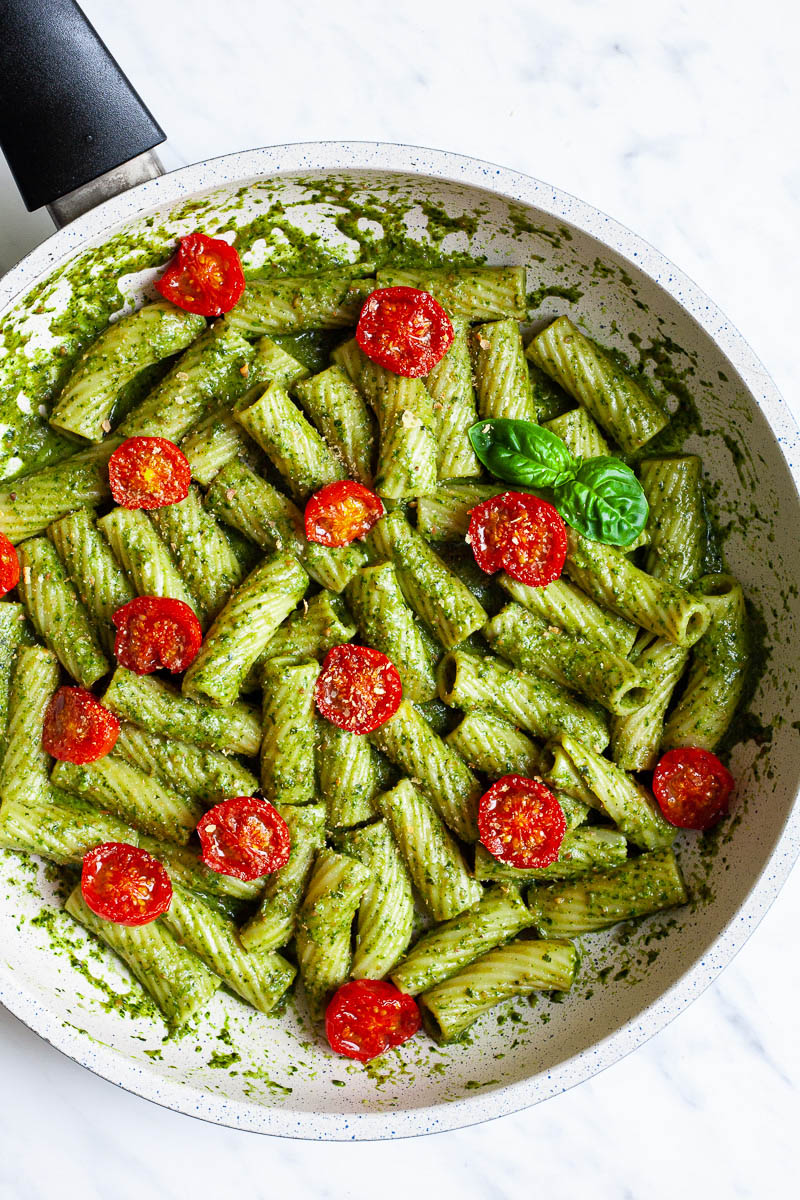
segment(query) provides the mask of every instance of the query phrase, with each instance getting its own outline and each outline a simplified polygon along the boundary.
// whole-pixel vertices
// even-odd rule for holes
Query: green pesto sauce
[[[669,337],[654,338],[646,346],[643,339],[636,332],[629,332],[628,338],[636,353],[637,360],[633,361],[622,356],[624,366],[633,373],[637,380],[670,414],[670,423],[666,428],[649,441],[641,453],[642,457],[678,452],[690,434],[702,432],[702,425],[698,410],[688,383],[696,373],[696,361]],[[687,365],[679,369],[675,364],[682,356],[687,358]],[[648,364],[652,364],[654,385],[646,371]],[[667,401],[670,396],[673,400],[672,405]]]
[[[560,226],[554,231],[531,220],[525,210],[514,204],[509,204],[509,218],[507,227],[501,227],[501,232],[505,232],[513,236],[524,234],[532,235],[539,238],[554,251],[561,248],[563,243],[572,241],[572,231],[566,226]]]
[[[55,344],[50,349],[32,348],[30,330],[15,311],[0,324],[0,478],[11,478],[74,453],[74,443],[52,430],[47,421],[54,400],[81,351],[107,326],[110,317],[121,309],[125,299],[119,285],[122,276],[163,265],[175,249],[175,236],[151,219],[148,236],[119,233],[102,246],[89,250],[36,286],[27,297],[24,315],[51,316],[47,326]],[[235,244],[244,258],[248,278],[290,274],[304,275],[347,265],[374,270],[389,261],[402,266],[426,266],[475,261],[466,251],[442,251],[442,239],[458,232],[469,238],[476,232],[479,218],[477,212],[451,217],[439,206],[423,199],[398,196],[392,204],[368,194],[353,205],[354,185],[332,178],[312,194],[310,201],[330,204],[336,229],[353,244],[345,250],[328,246],[319,235],[298,229],[280,199],[266,205],[263,214],[237,227]],[[313,334],[279,340],[313,371],[325,365],[332,338]],[[126,413],[168,368],[169,361],[144,378],[132,381],[119,400],[118,414]],[[174,214],[180,219],[196,215],[200,229],[206,216],[212,233],[235,223],[219,224],[219,215],[207,200],[189,201]],[[427,218],[427,232],[420,241],[411,237],[405,220],[414,209]],[[269,261],[253,268],[248,267],[248,255],[261,242]],[[65,307],[57,297],[66,288],[71,297]]]
[[[26,313],[42,316],[53,314],[47,326],[54,341],[53,347],[29,352],[30,334],[13,312],[0,326],[0,478],[62,458],[74,451],[74,444],[55,432],[46,422],[54,397],[63,384],[80,352],[107,326],[110,316],[121,308],[123,299],[119,286],[119,276],[163,263],[168,243],[166,237],[151,242],[120,233],[103,246],[82,253],[75,264],[65,266],[35,287],[26,299]],[[67,286],[72,296],[65,308],[58,301],[58,292]],[[16,398],[23,392],[28,411],[23,411]],[[20,458],[23,464],[8,466]]]
[[[576,303],[584,296],[584,291],[575,286],[552,285],[548,286],[543,285],[528,293],[527,302],[530,309],[535,310],[541,306],[544,299],[550,297],[567,299],[570,303]]]
[[[259,1098],[259,1094],[265,1091],[274,1096],[285,1097],[292,1095],[294,1089],[290,1087],[272,1079],[266,1071],[254,1070],[244,1070],[241,1075],[251,1083],[245,1087],[245,1094],[254,1098]]]
[[[213,1052],[210,1057],[207,1063],[208,1067],[216,1069],[230,1070],[233,1065],[241,1061],[241,1056],[235,1051],[227,1052]]]
[[[26,312],[47,318],[54,345],[31,353],[29,331],[14,313],[0,324],[0,477],[11,477],[73,453],[74,444],[53,431],[46,421],[54,400],[78,356],[125,303],[119,277],[162,265],[174,251],[175,236],[151,217],[146,236],[118,234],[102,247],[87,252],[40,284],[26,298]],[[234,217],[250,190],[242,188],[221,224],[214,200],[189,200],[174,214],[214,233],[233,228],[248,278],[307,274],[353,265],[355,273],[370,272],[389,262],[397,266],[424,267],[475,262],[466,249],[443,248],[446,237],[465,245],[478,229],[481,209],[454,217],[427,199],[396,194],[394,201],[358,194],[350,182],[333,178],[317,185],[311,200],[329,205],[334,228],[349,242],[331,247],[320,235],[300,230],[290,209],[279,200],[257,197],[263,212],[240,226]],[[693,396],[693,388],[712,385],[697,379],[697,359],[666,335],[647,341],[630,331],[631,355],[613,355],[671,415],[670,425],[642,452],[647,455],[676,452],[690,435],[706,436]],[[30,923],[47,933],[54,952],[65,956],[91,987],[93,999],[103,1010],[161,1022],[154,1004],[136,984],[120,994],[88,965],[108,958],[95,942],[86,951],[82,935],[64,913],[46,906]],[[579,981],[589,999],[595,983],[608,978],[638,982],[659,955],[659,945],[677,925],[674,918],[662,914],[642,925],[629,923],[601,936],[600,966]],[[760,752],[767,748],[774,730],[746,710],[770,658],[769,618],[748,602],[752,655],[742,703],[720,752],[727,756],[738,741],[754,741]],[[367,1065],[342,1063],[341,1074],[367,1073],[378,1088],[387,1089],[414,1078],[416,1072],[444,1075],[449,1063],[447,1052],[418,1038],[406,1048],[407,1062],[391,1052]],[[590,289],[617,275],[640,310],[647,311],[628,272],[598,258],[580,282],[536,287],[527,298],[534,310],[553,297],[575,304]],[[710,870],[730,869],[724,848],[742,815],[741,810],[699,842],[700,869],[692,903],[702,903],[711,896]],[[755,519],[753,509],[723,513],[717,505],[718,487],[707,484],[708,543],[705,570],[721,569],[721,547],[729,533]],[[528,255],[532,263],[545,261],[573,238],[569,228],[548,229],[534,223],[512,204],[503,234],[535,236],[545,253]],[[340,332],[284,336],[274,339],[314,373],[324,368]],[[559,997],[534,996],[505,1008],[499,1018],[502,1025],[533,1032],[532,1020],[547,1026]],[[115,421],[132,408],[171,368],[174,358],[142,371],[121,393],[114,415]],[[227,1022],[214,1033],[225,1049],[211,1051],[206,1066],[232,1074],[242,1061]],[[292,1088],[271,1079],[265,1070],[243,1069],[251,1094],[290,1095]],[[749,486],[747,449],[724,436],[740,478]],[[18,883],[36,890],[36,867],[22,858]],[[407,221],[412,212],[427,219],[426,233],[412,237]],[[53,867],[47,870],[66,896],[72,884],[71,876]],[[504,600],[500,593],[490,601],[471,578],[468,583],[491,611]],[[465,1081],[455,1093],[492,1086],[503,1081]],[[482,1021],[458,1041],[467,1047],[481,1036]],[[64,308],[57,296],[63,287],[72,291]],[[163,1058],[161,1049],[143,1050],[154,1062]],[[588,934],[585,942],[597,953],[598,938]],[[309,1050],[316,1033],[308,1027],[309,1041],[298,1046]],[[311,1069],[301,1059],[290,1071]],[[347,1086],[345,1079],[336,1078],[331,1086]],[[509,1041],[506,1052],[522,1040]]]
[[[29,921],[32,926],[47,931],[51,951],[66,957],[72,969],[78,972],[102,998],[93,995],[93,1000],[104,1012],[122,1014],[129,1018],[146,1018],[160,1023],[160,1016],[155,1005],[138,985],[133,983],[127,992],[120,992],[113,987],[100,975],[93,972],[86,960],[80,936],[76,937],[76,925],[65,912],[44,906],[39,913]],[[96,961],[102,961],[102,957],[92,944]]]

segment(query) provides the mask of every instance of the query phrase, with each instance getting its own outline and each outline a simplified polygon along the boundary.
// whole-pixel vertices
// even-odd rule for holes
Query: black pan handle
[[[0,0],[0,144],[29,212],[79,189],[166,140],[163,132],[74,0]]]

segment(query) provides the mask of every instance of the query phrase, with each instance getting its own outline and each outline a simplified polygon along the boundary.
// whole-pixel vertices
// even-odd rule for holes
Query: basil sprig
[[[609,456],[600,456],[583,461],[573,458],[563,441],[552,432],[529,421],[498,418],[481,421],[469,429],[469,437],[478,459],[498,479],[533,490],[551,492],[553,502],[565,521],[590,539],[610,545],[626,546],[636,540],[648,518],[648,503],[639,482],[631,469],[620,460]]]

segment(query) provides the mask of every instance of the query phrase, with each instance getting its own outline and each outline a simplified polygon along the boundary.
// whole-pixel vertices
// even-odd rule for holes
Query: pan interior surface
[[[688,907],[579,939],[583,962],[572,995],[515,1002],[481,1019],[464,1042],[444,1049],[421,1037],[368,1067],[332,1056],[299,1006],[268,1017],[219,992],[191,1033],[171,1039],[122,966],[62,914],[58,886],[45,865],[0,851],[0,997],[16,1015],[71,1056],[116,1083],[172,1108],[243,1128],[301,1137],[390,1137],[448,1129],[518,1109],[566,1088],[623,1056],[683,1009],[725,965],[773,898],[797,851],[797,820],[784,830],[799,783],[797,656],[800,505],[793,480],[797,430],[744,344],[699,292],[638,239],[579,202],[482,164],[422,152],[395,170],[355,151],[333,170],[295,155],[294,170],[264,178],[275,164],[251,155],[222,160],[204,175],[166,177],[113,202],[113,227],[102,209],[63,231],[15,272],[16,299],[3,329],[15,329],[37,353],[56,355],[61,338],[74,353],[64,313],[94,313],[97,322],[152,295],[154,268],[168,258],[177,236],[197,228],[217,236],[239,230],[249,270],[298,270],[395,257],[421,261],[470,255],[494,263],[527,265],[533,329],[562,313],[649,374],[667,395],[688,450],[702,455],[728,565],[744,586],[759,641],[759,674],[730,764],[738,783],[734,812],[712,836],[680,835],[676,847],[693,899]],[[25,433],[26,455],[58,455],[41,422],[31,419]],[[77,297],[71,282],[93,278],[93,294]],[[16,343],[7,339],[0,374],[11,366]]]

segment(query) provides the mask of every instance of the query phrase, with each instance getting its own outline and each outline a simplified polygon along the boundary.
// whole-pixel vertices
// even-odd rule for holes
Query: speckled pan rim
[[[735,327],[697,285],[643,239],[590,205],[539,180],[493,164],[447,152],[409,146],[366,142],[322,142],[262,148],[229,155],[181,169],[140,186],[99,206],[49,238],[0,280],[0,309],[91,239],[98,239],[119,223],[153,207],[177,203],[201,191],[257,177],[317,170],[403,172],[480,188],[538,208],[593,237],[635,265],[687,312],[727,356],[767,418],[796,485],[800,482],[800,430],[766,370]],[[554,1068],[523,1081],[457,1101],[421,1108],[388,1112],[329,1114],[268,1107],[212,1096],[189,1084],[167,1082],[106,1047],[90,1045],[15,981],[12,970],[0,970],[0,1002],[33,1031],[76,1062],[116,1085],[170,1109],[229,1127],[282,1136],[320,1140],[353,1140],[395,1138],[448,1131],[520,1111],[586,1080],[623,1058],[665,1027],[717,978],[750,936],[778,894],[800,852],[800,807],[794,806],[767,862],[744,904],[707,949],[660,998],[612,1034]]]

